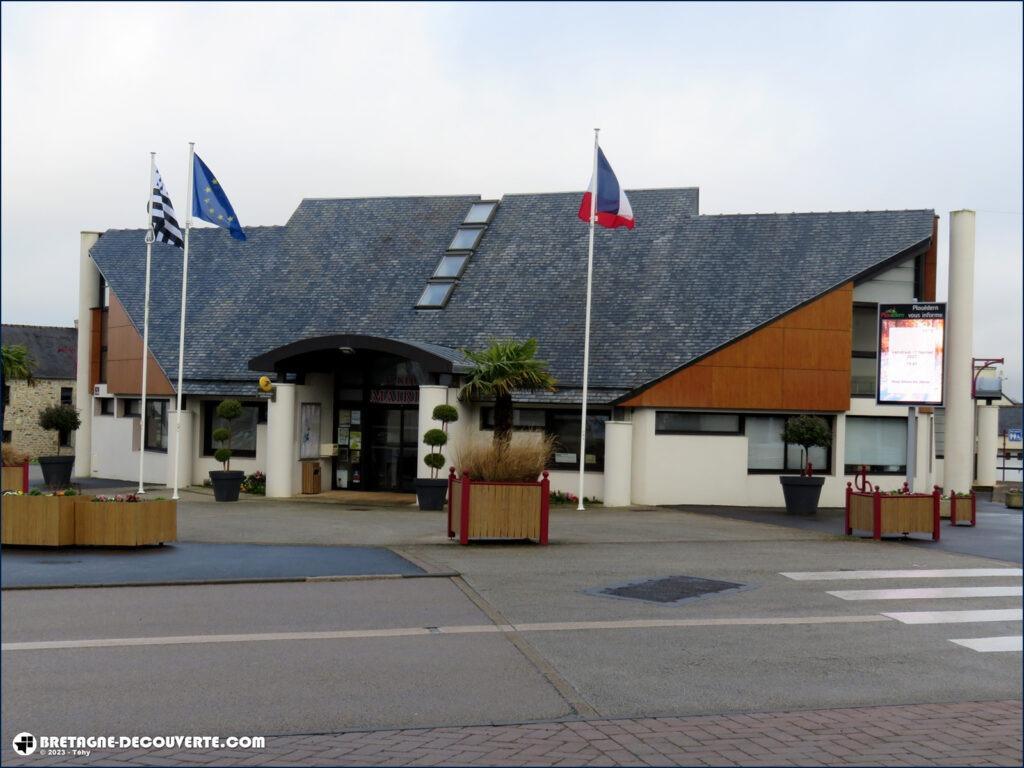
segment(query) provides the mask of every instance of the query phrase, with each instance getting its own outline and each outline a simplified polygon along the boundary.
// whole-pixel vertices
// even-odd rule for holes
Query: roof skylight
[[[427,284],[417,304],[417,308],[442,308],[446,304],[455,285],[454,281],[446,281],[444,282],[431,282]]]
[[[464,221],[465,224],[488,224],[490,221],[497,206],[497,201],[482,201],[472,205]]]
[[[463,250],[475,250],[483,233],[483,228],[476,228],[460,227],[457,231],[451,243],[448,247],[448,251]]]

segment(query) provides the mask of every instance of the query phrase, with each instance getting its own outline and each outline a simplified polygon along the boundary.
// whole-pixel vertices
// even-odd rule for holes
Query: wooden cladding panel
[[[111,292],[108,318],[107,341],[107,386],[109,392],[119,394],[141,394],[141,356],[143,341],[117,297]],[[147,395],[174,395],[173,387],[151,353],[148,354]]]
[[[772,410],[845,411],[849,408],[852,331],[852,283],[845,285],[664,379],[622,404],[629,406]]]
[[[934,216],[933,229],[930,247],[924,257],[922,267],[922,301],[931,302],[936,300],[937,255],[938,227],[939,216]]]
[[[91,322],[90,345],[89,383],[90,393],[100,381],[102,344],[102,327],[104,310],[100,308],[90,308]]]

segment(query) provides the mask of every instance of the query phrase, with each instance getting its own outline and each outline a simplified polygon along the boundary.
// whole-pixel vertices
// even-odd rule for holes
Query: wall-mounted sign
[[[940,303],[920,303],[916,304],[879,304],[877,400],[878,404],[894,404],[939,406],[943,404],[944,382],[943,377],[946,304]]]
[[[419,389],[371,389],[369,395],[369,402],[373,404],[396,405],[413,405],[418,404]]]
[[[1006,433],[1008,441],[1013,442],[1022,442],[1022,430],[1019,428],[1009,428]]]

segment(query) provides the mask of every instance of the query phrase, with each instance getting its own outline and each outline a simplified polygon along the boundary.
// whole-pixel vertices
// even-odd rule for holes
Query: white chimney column
[[[972,487],[975,440],[974,436],[972,388],[973,302],[975,247],[975,211],[960,210],[950,213],[950,244],[949,248],[946,350],[945,411],[945,451],[943,488],[947,491],[966,492]]]
[[[93,410],[90,383],[92,321],[91,309],[99,304],[99,286],[100,274],[89,254],[91,248],[98,240],[101,233],[84,231],[80,235],[78,318],[77,323],[77,345],[75,406],[79,413],[81,424],[75,435],[75,460],[73,474],[77,478],[89,477],[91,473],[92,444],[91,431]]]

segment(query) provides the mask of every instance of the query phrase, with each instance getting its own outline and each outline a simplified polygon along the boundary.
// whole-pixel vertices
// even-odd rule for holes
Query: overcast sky
[[[977,209],[975,355],[1008,357],[1006,392],[1021,395],[1022,303],[1022,16],[1020,4],[797,5],[481,4],[423,5],[171,4],[6,4],[2,6],[2,322],[71,325],[76,314],[79,230],[142,227],[151,149],[179,211],[183,208],[188,140],[221,178],[243,225],[283,224],[303,197],[564,191],[583,188],[589,178],[593,127],[602,127],[602,145],[625,188],[700,186],[702,213],[934,208],[940,215],[940,263],[947,253],[949,210]]]

